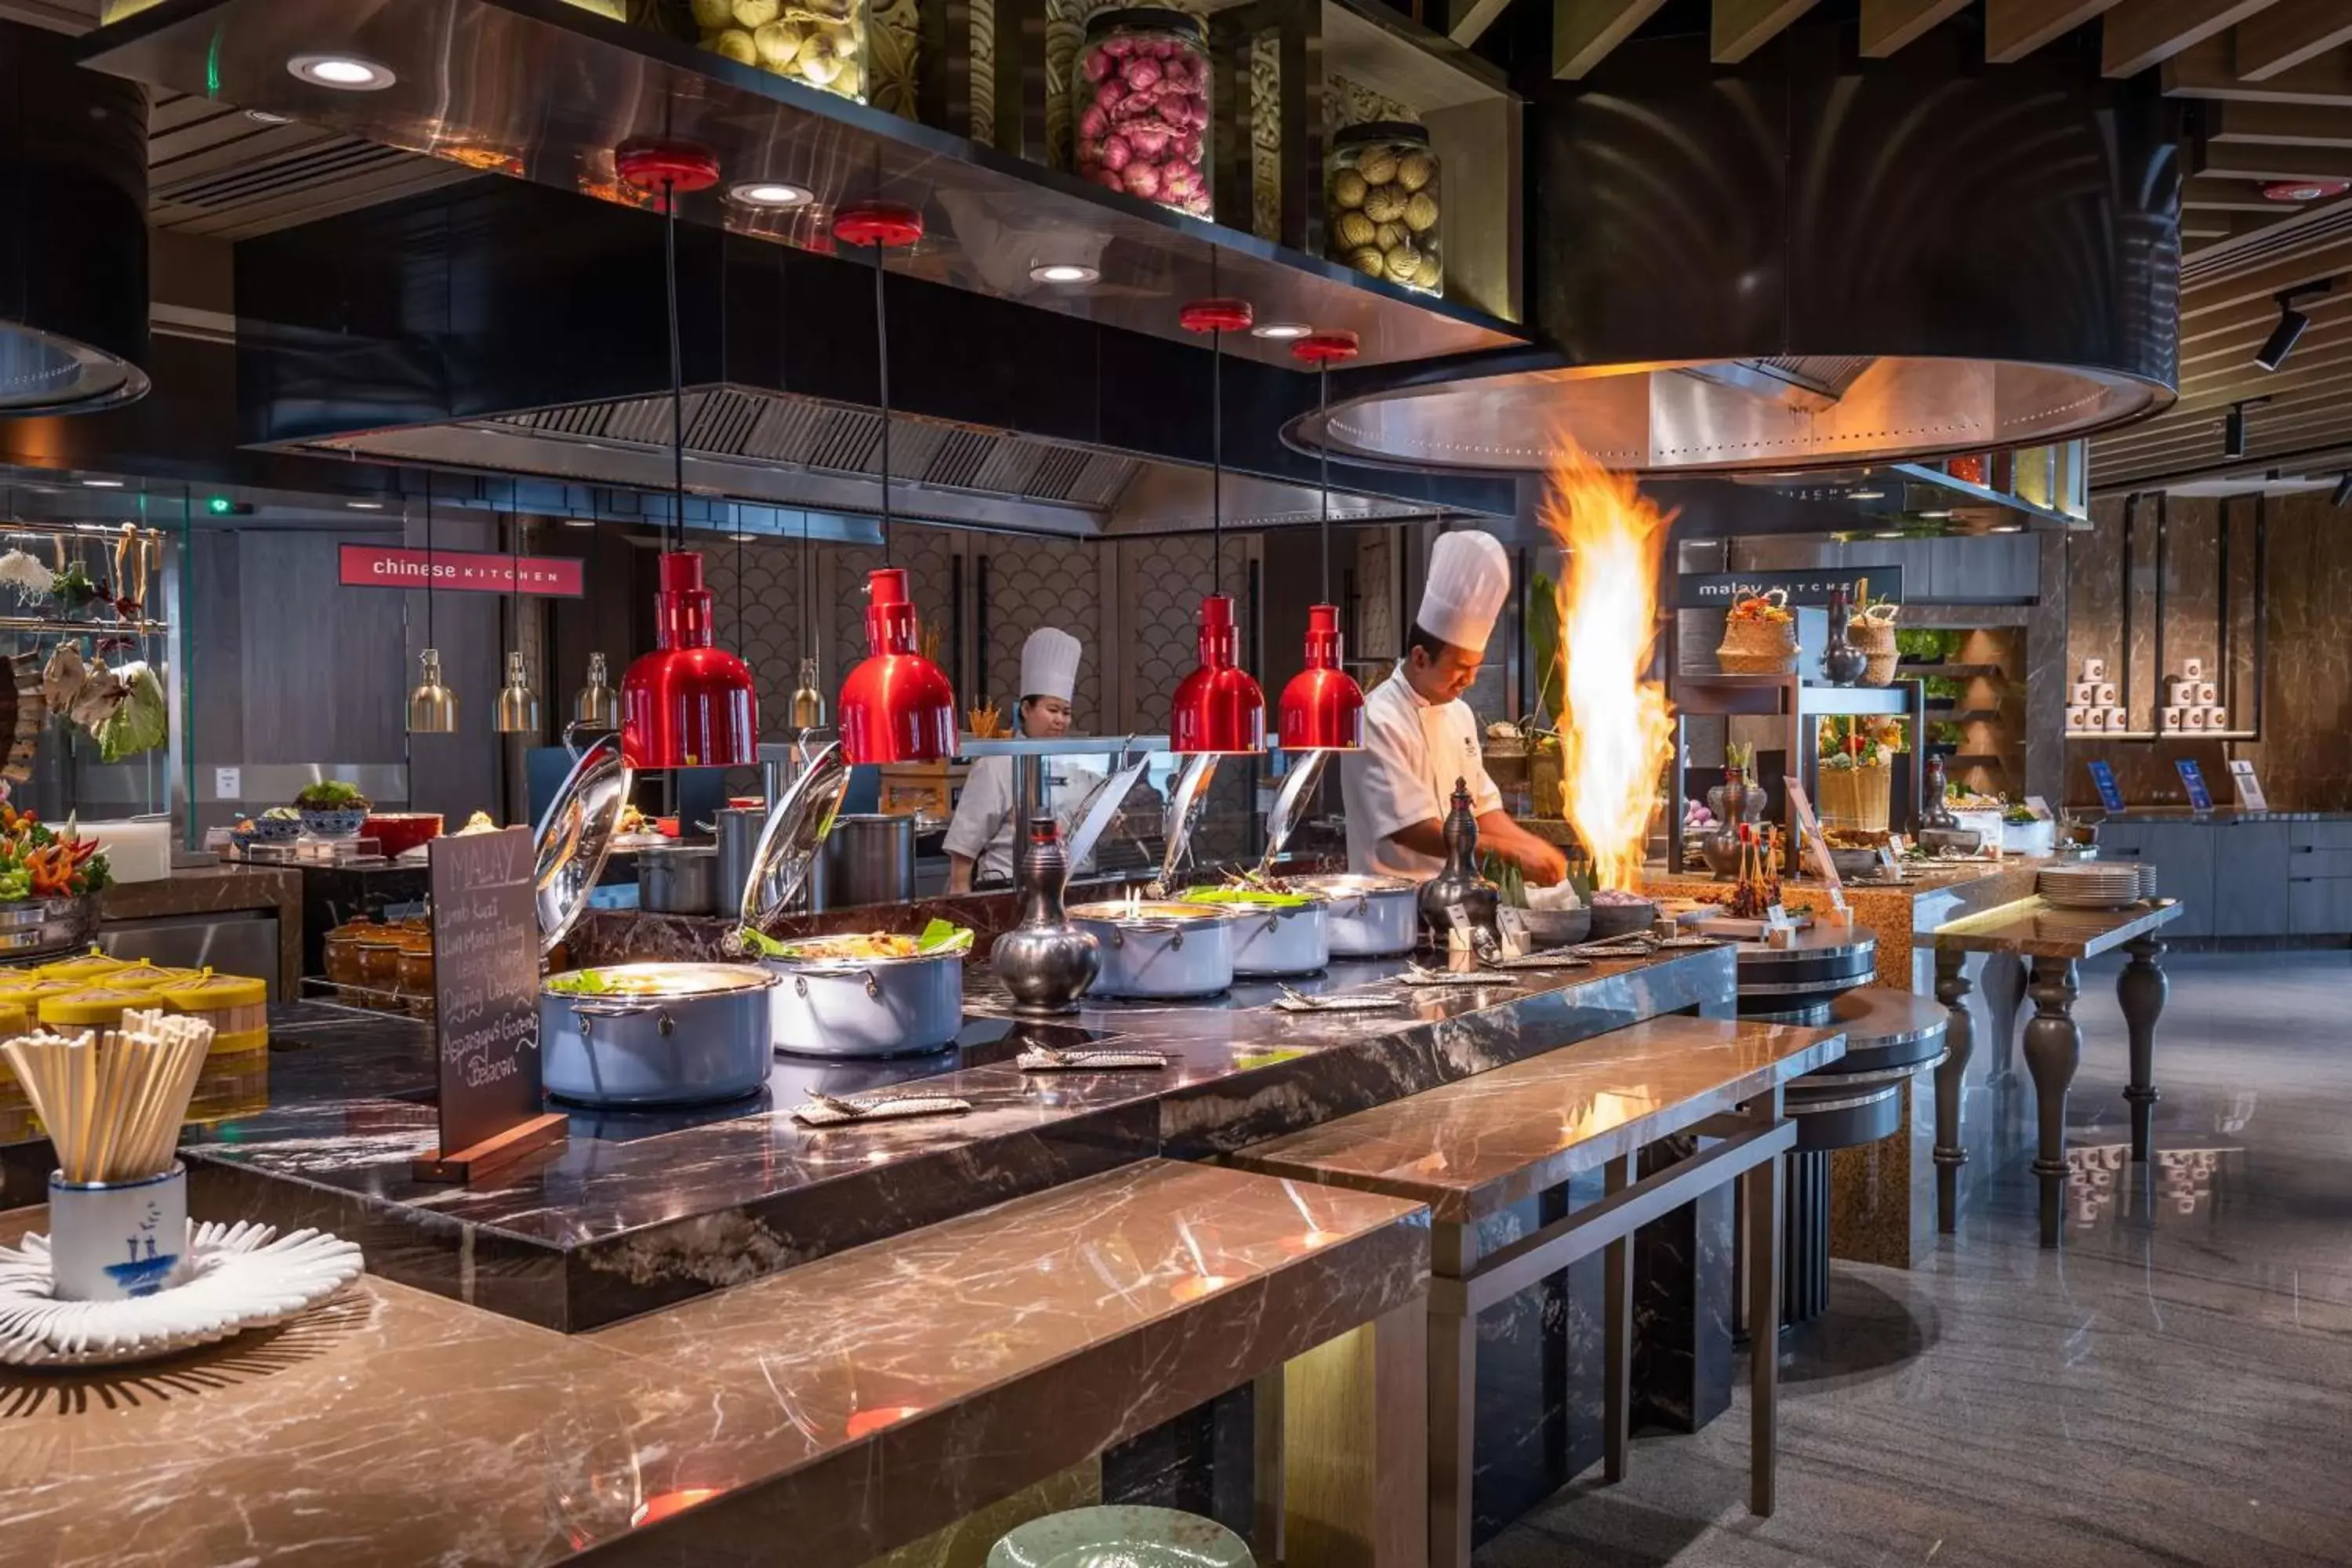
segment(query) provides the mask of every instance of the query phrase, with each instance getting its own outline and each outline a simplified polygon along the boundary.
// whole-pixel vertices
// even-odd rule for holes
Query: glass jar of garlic
[[[729,58],[861,102],[868,100],[867,0],[688,0],[702,47]]]
[[[1335,134],[1327,186],[1326,255],[1365,274],[1420,291],[1439,295],[1444,292],[1441,169],[1423,126],[1402,121],[1373,121],[1342,128]]]

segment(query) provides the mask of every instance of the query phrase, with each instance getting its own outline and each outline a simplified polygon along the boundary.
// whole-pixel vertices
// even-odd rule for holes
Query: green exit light
[[[225,496],[215,496],[209,498],[206,504],[209,511],[215,515],[230,515],[236,509],[236,503],[231,498]]]

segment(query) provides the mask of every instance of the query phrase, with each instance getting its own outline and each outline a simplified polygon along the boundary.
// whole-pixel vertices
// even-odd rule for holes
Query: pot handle
[[[1265,933],[1271,935],[1278,931],[1279,928],[1279,916],[1268,913],[1264,929]]]
[[[599,1002],[589,999],[572,1002],[572,1010],[584,1038],[591,1031],[591,1020],[597,1018],[620,1018],[638,1016],[650,1012],[657,1015],[657,1031],[664,1037],[674,1035],[676,1026],[674,1019],[660,1004],[653,1002]]]

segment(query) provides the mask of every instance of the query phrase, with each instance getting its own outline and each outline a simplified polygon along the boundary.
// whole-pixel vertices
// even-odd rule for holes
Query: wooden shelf
[[[1897,663],[1895,679],[1918,678],[1937,676],[1961,677],[1990,677],[2006,679],[2006,673],[2000,666],[1992,664],[1917,664]]]
[[[2064,731],[2063,738],[2069,741],[2153,742],[2165,741],[2256,741],[2260,736],[2253,731],[2235,730],[2231,731]]]

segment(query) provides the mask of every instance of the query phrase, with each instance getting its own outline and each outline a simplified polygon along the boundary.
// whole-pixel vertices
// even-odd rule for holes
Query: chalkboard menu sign
[[[560,1133],[562,1118],[542,1116],[542,1083],[537,1023],[540,949],[533,896],[534,852],[530,830],[518,826],[492,833],[436,838],[427,847],[433,928],[440,1156],[419,1163],[419,1176],[463,1181],[470,1168],[522,1152]],[[528,1142],[515,1137],[527,1125],[538,1131]]]

